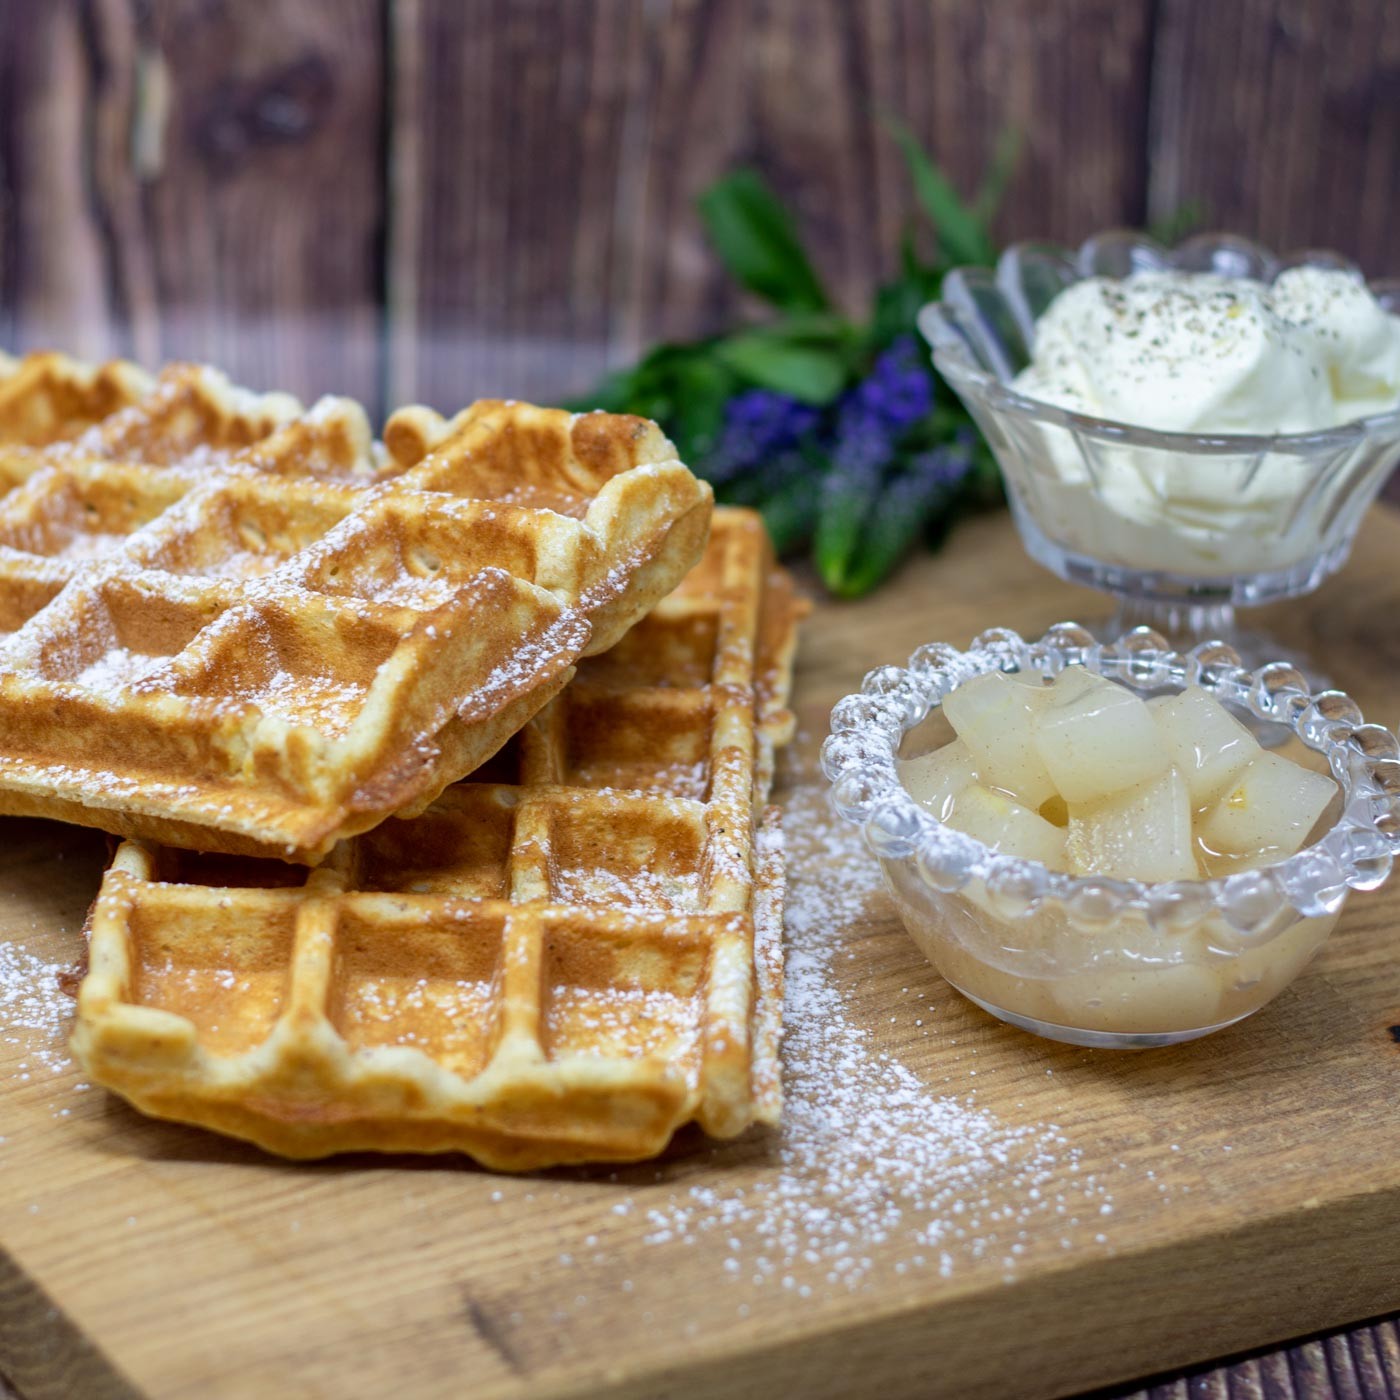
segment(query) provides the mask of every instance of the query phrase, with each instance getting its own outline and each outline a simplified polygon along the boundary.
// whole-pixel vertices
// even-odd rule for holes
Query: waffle
[[[177,365],[152,383],[129,365],[87,368],[51,354],[0,367],[0,814],[52,817],[196,849],[316,862],[341,838],[372,827],[391,812],[423,810],[447,785],[478,767],[568,682],[579,656],[604,650],[678,582],[703,549],[712,496],[675,458],[673,446],[646,420],[481,401],[449,421],[421,408],[395,413],[376,448],[363,412],[352,401],[326,398],[308,412],[286,394],[250,395],[211,370]]]
[[[719,509],[706,555],[682,586],[608,653],[582,663],[576,678],[480,775],[450,788],[425,812],[344,842],[313,872],[274,862],[192,854],[129,840],[120,847],[90,916],[90,969],[81,987],[74,1049],[89,1075],[150,1114],[218,1129],[292,1158],[355,1150],[465,1152],[497,1170],[653,1156],[686,1121],[722,1137],[778,1118],[782,870],[777,811],[765,808],[776,746],[791,737],[786,701],[799,607],[785,575],[773,565],[761,521],[747,510]]]

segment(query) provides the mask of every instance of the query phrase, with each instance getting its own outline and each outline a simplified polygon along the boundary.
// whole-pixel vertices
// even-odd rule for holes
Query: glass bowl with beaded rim
[[[1077,249],[1023,242],[1005,250],[995,269],[961,267],[944,279],[941,300],[924,308],[918,320],[940,374],[951,383],[976,421],[999,464],[1020,536],[1031,557],[1064,579],[1108,592],[1118,607],[1103,635],[1117,636],[1135,625],[1150,625],[1183,646],[1223,637],[1255,663],[1288,654],[1309,670],[1306,659],[1265,637],[1238,631],[1234,609],[1309,593],[1346,562],[1362,518],[1400,458],[1400,407],[1314,432],[1286,434],[1200,434],[1159,431],[1066,410],[1016,392],[1010,382],[1029,363],[1037,319],[1062,289],[1094,275],[1118,279],[1142,270],[1198,271],[1270,282],[1289,267],[1307,266],[1361,273],[1340,254],[1318,250],[1280,257],[1244,238],[1215,234],[1198,236],[1170,250],[1139,233],[1120,230],[1095,234]],[[1368,285],[1384,309],[1400,315],[1400,279]]]
[[[1351,890],[1376,890],[1387,878],[1400,847],[1400,743],[1391,731],[1365,722],[1355,702],[1338,690],[1310,693],[1300,672],[1289,663],[1272,663],[1250,672],[1228,644],[1210,641],[1182,654],[1144,627],[1104,646],[1077,623],[1061,623],[1032,645],[1005,628],[982,633],[965,652],[940,642],[920,647],[905,667],[883,666],[867,674],[861,691],[836,704],[821,759],[836,812],[862,829],[909,933],[945,980],[992,1015],[1041,1036],[1099,1048],[1147,1048],[1190,1040],[1222,1029],[1257,1011],[1294,980],[1333,930]],[[1153,883],[1066,874],[1031,860],[1003,854],[940,821],[904,789],[896,768],[911,735],[927,749],[930,725],[947,727],[940,711],[943,698],[972,677],[994,670],[1052,678],[1069,666],[1083,666],[1148,697],[1199,686],[1228,707],[1288,728],[1302,755],[1329,770],[1340,791],[1302,849],[1280,862],[1216,878]]]

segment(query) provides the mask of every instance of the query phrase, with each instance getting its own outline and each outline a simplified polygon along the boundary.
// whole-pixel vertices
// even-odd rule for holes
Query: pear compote
[[[1337,803],[1338,787],[1332,778],[1262,747],[1216,698],[1196,687],[1151,699],[1075,665],[1048,682],[1036,674],[988,672],[952,689],[941,706],[956,738],[924,755],[899,761],[898,776],[908,793],[936,818],[994,851],[1077,877],[1157,883],[1205,880],[1270,866],[1300,850]],[[994,1013],[1053,1035],[1057,1026],[1090,1043],[1147,1045],[1202,1034],[1248,1015],[1276,995],[1309,960],[1336,924],[1336,913],[1304,917],[1258,946],[1240,948],[1217,912],[1195,920],[1179,935],[1165,935],[1141,913],[1119,913],[1097,947],[1090,919],[1070,928],[1054,911],[1005,920],[984,883],[973,879],[931,919],[927,903],[905,897],[896,878],[891,886],[912,934],[946,980]],[[1066,956],[1065,940],[1080,940],[1076,955]]]

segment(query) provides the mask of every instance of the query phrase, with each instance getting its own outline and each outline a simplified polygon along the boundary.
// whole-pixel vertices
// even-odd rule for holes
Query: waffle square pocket
[[[256,854],[315,864],[341,839],[373,827],[392,813],[422,811],[448,785],[481,765],[568,682],[580,657],[606,649],[681,578],[702,552],[713,500],[650,422],[483,401],[448,421],[422,408],[393,415],[378,446],[358,405],[329,398],[307,411],[285,394],[249,394],[209,369],[175,365],[153,382],[129,366],[88,368],[54,355],[0,363],[0,813],[52,817],[201,850]]]

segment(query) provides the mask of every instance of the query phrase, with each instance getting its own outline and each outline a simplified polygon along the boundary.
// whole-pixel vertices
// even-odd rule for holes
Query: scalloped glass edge
[[[944,278],[941,300],[924,305],[916,319],[940,373],[960,388],[973,389],[994,407],[1112,442],[1198,453],[1274,451],[1344,446],[1368,436],[1400,438],[1400,407],[1330,428],[1295,434],[1197,434],[1157,430],[1068,410],[1026,396],[1011,388],[1008,380],[985,370],[972,353],[959,318],[978,315],[968,281],[989,277],[989,268],[960,266]],[[1005,313],[1030,345],[1035,318],[1023,289],[1022,264],[1030,259],[1058,264],[1065,273],[1065,286],[1094,275],[1117,275],[1096,264],[1106,249],[1127,261],[1128,269],[1224,270],[1233,275],[1266,274],[1260,279],[1271,283],[1282,271],[1302,265],[1363,273],[1353,262],[1333,250],[1315,249],[1280,255],[1242,236],[1218,233],[1196,235],[1171,250],[1135,230],[1111,229],[1094,234],[1075,249],[1046,242],[1024,241],[1009,246],[999,257],[993,278]],[[1392,312],[1400,315],[1400,278],[1365,282],[1369,290]]]
[[[1209,641],[1181,654],[1149,628],[1136,628],[1112,644],[1098,644],[1086,628],[1069,621],[1052,627],[1039,642],[1029,643],[1013,630],[997,628],[982,632],[965,652],[943,642],[917,648],[905,667],[886,665],[869,671],[860,690],[835,705],[820,760],[837,814],[862,829],[867,846],[881,861],[902,864],[933,893],[954,894],[979,879],[1008,922],[1059,905],[1071,926],[1099,933],[1124,914],[1142,913],[1157,932],[1185,933],[1220,913],[1241,938],[1272,937],[1286,908],[1303,918],[1338,913],[1351,890],[1373,890],[1385,883],[1400,847],[1400,741],[1388,729],[1366,723],[1358,706],[1341,690],[1310,692],[1296,667],[1281,661],[1247,672],[1230,645]],[[1080,665],[1141,692],[1195,684],[1223,701],[1289,728],[1306,746],[1324,755],[1343,795],[1338,821],[1312,844],[1274,865],[1210,879],[1153,883],[1068,875],[1027,859],[1003,855],[941,822],[914,800],[900,783],[896,763],[903,738],[964,681],[992,670],[1033,671],[1050,678],[1070,665]]]

